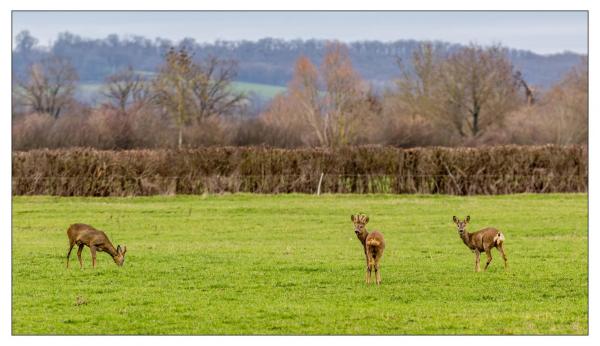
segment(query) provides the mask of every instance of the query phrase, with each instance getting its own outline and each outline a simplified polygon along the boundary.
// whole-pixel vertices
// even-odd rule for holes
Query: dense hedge
[[[194,194],[231,192],[286,193],[290,192],[315,193],[322,173],[323,177],[321,189],[322,193],[434,193],[463,195],[474,194],[502,194],[528,192],[586,192],[588,185],[588,148],[581,146],[502,146],[477,148],[430,148],[402,149],[387,147],[351,147],[339,149],[294,149],[215,147],[190,150],[152,150],[102,151],[89,149],[37,150],[13,153],[13,195],[44,194],[70,196],[115,196],[169,194]]]

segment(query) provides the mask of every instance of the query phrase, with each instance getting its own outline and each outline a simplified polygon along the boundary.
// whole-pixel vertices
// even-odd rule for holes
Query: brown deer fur
[[[503,246],[505,238],[502,232],[494,228],[488,227],[473,233],[466,232],[466,226],[470,221],[470,216],[467,216],[465,220],[461,221],[455,216],[453,216],[453,222],[457,225],[459,234],[465,245],[475,253],[475,269],[478,273],[480,270],[480,252],[486,252],[487,260],[484,270],[486,271],[492,259],[491,249],[495,247],[501,254],[504,261],[505,269],[508,267],[507,258]]]
[[[365,276],[365,280],[367,284],[371,282],[371,274],[374,269],[377,282],[378,286],[381,282],[381,274],[379,269],[379,263],[384,251],[385,245],[383,234],[377,231],[368,232],[365,225],[369,222],[369,217],[363,214],[359,214],[355,215],[351,215],[351,219],[354,224],[355,229],[355,233],[363,246],[367,264]]]
[[[84,245],[89,247],[92,257],[92,262],[94,269],[96,262],[96,251],[105,252],[111,255],[118,266],[123,266],[125,254],[127,250],[125,245],[122,249],[119,244],[116,249],[114,247],[104,232],[96,229],[89,225],[76,223],[69,226],[67,233],[69,240],[69,249],[67,255],[67,269],[69,266],[69,262],[70,254],[75,244],[79,245],[77,254],[81,269],[82,267],[82,262],[81,255]]]

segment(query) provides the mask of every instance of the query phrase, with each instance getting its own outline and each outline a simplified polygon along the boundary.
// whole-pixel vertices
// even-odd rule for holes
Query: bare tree
[[[369,93],[364,83],[352,67],[346,47],[339,43],[330,43],[320,69],[316,68],[308,58],[301,56],[296,63],[293,78],[289,84],[287,93],[276,100],[265,114],[263,118],[273,124],[291,124],[297,133],[301,131],[304,144],[332,147],[356,143],[365,137],[370,124],[369,120],[371,115],[378,109],[374,95]]]
[[[588,92],[588,62],[587,57],[582,59],[581,63],[573,68],[554,86],[548,91],[540,101],[536,110],[537,127],[543,129],[550,142],[561,145],[578,144],[588,143]]]
[[[166,110],[173,118],[178,128],[178,147],[182,149],[183,139],[183,129],[190,121],[196,111],[193,100],[194,79],[198,78],[198,73],[197,68],[192,61],[192,57],[184,48],[177,51],[171,47],[165,58],[165,62],[161,68],[157,77],[153,82],[153,87],[156,102]]]
[[[443,66],[443,84],[446,98],[445,103],[448,108],[449,119],[461,136],[469,136],[476,137],[492,124],[498,125],[503,123],[504,117],[518,106],[518,83],[515,79],[512,65],[508,59],[505,49],[497,46],[487,48],[471,45],[451,55],[445,62]]]
[[[128,68],[107,77],[102,93],[106,98],[110,106],[111,106],[117,109],[121,115],[125,115],[129,107],[135,104],[145,103],[149,97],[148,88],[145,80],[141,75],[137,74],[133,71],[132,67],[128,67]]]
[[[418,117],[426,117],[439,113],[442,109],[439,104],[441,97],[440,93],[441,79],[441,58],[431,43],[424,43],[415,50],[412,55],[412,62],[413,71],[409,70],[399,59],[398,64],[402,73],[402,78],[397,81],[399,92],[398,97],[413,118]]]
[[[277,134],[276,144],[287,147],[293,147],[301,144],[315,146],[326,146],[328,142],[326,137],[324,121],[321,110],[321,98],[318,83],[319,78],[317,69],[307,57],[301,56],[296,61],[293,77],[288,86],[287,91],[273,98],[264,112],[260,115],[260,119],[272,133]]]
[[[56,118],[59,116],[64,107],[72,101],[78,76],[74,68],[67,60],[54,56],[40,61],[31,65],[28,72],[28,79],[24,81],[19,81],[14,89],[18,99],[21,99],[23,104],[33,112],[42,113],[46,113]]]
[[[519,84],[524,89],[526,102],[528,106],[532,106],[535,103],[536,99],[534,93],[535,93],[535,89],[526,82],[521,72],[522,71],[516,71],[514,77]]]
[[[313,130],[307,122],[304,117],[302,105],[291,102],[293,99],[286,94],[279,94],[271,100],[266,110],[259,115],[259,121],[268,131],[265,137],[265,142],[271,145],[282,147],[297,147],[303,145],[316,143]]]
[[[406,64],[399,58],[397,63],[401,71],[401,78],[397,80],[397,91],[389,90],[384,94],[383,101],[384,106],[383,113],[384,128],[380,133],[384,136],[383,142],[397,146],[407,147],[432,145],[449,145],[451,136],[448,126],[441,121],[445,115],[446,109],[443,103],[443,94],[441,72],[441,64],[444,58],[433,43],[426,42],[417,47],[412,53],[410,64]]]
[[[447,57],[442,57],[433,50],[430,45],[426,45],[416,52],[413,58],[415,73],[405,72],[400,82],[400,95],[410,107],[414,114],[421,114],[434,121],[441,127],[450,127],[461,137],[477,137],[492,125],[501,125],[506,115],[520,104],[517,95],[519,85],[512,65],[508,59],[505,49],[499,46],[484,48],[472,44],[452,53]]]
[[[321,69],[326,91],[324,106],[324,116],[327,124],[326,128],[329,146],[348,145],[357,139],[361,120],[365,126],[368,122],[369,95],[362,80],[352,66],[347,47],[341,43],[335,42],[328,45]]]
[[[232,89],[231,82],[235,78],[237,66],[236,62],[232,60],[221,60],[215,57],[210,57],[198,64],[198,78],[194,78],[193,90],[196,100],[196,104],[198,111],[198,118],[203,119],[213,115],[222,115],[231,113],[245,98],[244,93],[235,93]]]
[[[329,145],[326,132],[328,125],[327,119],[322,116],[322,107],[319,92],[319,78],[317,69],[310,61],[307,57],[301,56],[296,63],[293,77],[289,85],[289,92],[283,103],[287,103],[292,107],[287,111],[291,116],[297,112],[299,113],[293,117],[297,120],[290,123],[296,123],[300,122],[306,124],[310,129],[310,133],[302,136],[307,144],[314,144],[315,140],[310,137],[316,137],[316,143],[321,146],[325,146]],[[297,131],[304,128],[294,124]]]
[[[171,48],[166,55],[165,62],[153,84],[153,88],[157,103],[163,107],[174,118],[179,130],[178,147],[182,148],[183,138],[183,129],[194,120],[201,121],[211,116],[216,116],[231,113],[245,98],[243,94],[234,92],[231,87],[231,82],[235,75],[236,64],[232,61],[222,61],[216,58],[209,58],[203,62],[197,63],[193,62],[193,56],[185,47],[178,50]]]

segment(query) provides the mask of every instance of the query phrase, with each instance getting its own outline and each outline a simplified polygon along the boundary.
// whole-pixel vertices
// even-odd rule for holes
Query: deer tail
[[[375,247],[380,245],[381,243],[380,244],[379,240],[375,239],[371,239],[367,241],[366,244],[370,246],[375,246]]]
[[[497,245],[502,245],[505,239],[505,238],[502,232],[498,232],[496,236],[494,238],[494,243]]]

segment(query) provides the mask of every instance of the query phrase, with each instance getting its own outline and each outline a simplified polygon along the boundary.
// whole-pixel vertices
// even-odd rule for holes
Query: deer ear
[[[456,223],[458,222],[458,220],[456,216],[453,216],[453,222]]]
[[[365,223],[366,225],[369,221],[369,217],[367,215],[365,219]]]
[[[355,218],[355,217],[352,213],[351,217],[351,221],[354,222]]]
[[[116,251],[118,252],[116,253],[121,253],[122,251],[121,247],[119,246],[121,245],[118,245]]]
[[[124,255],[127,251],[127,247],[125,246],[124,245],[122,254]]]
[[[465,220],[467,223],[470,222],[470,217],[468,214]]]

